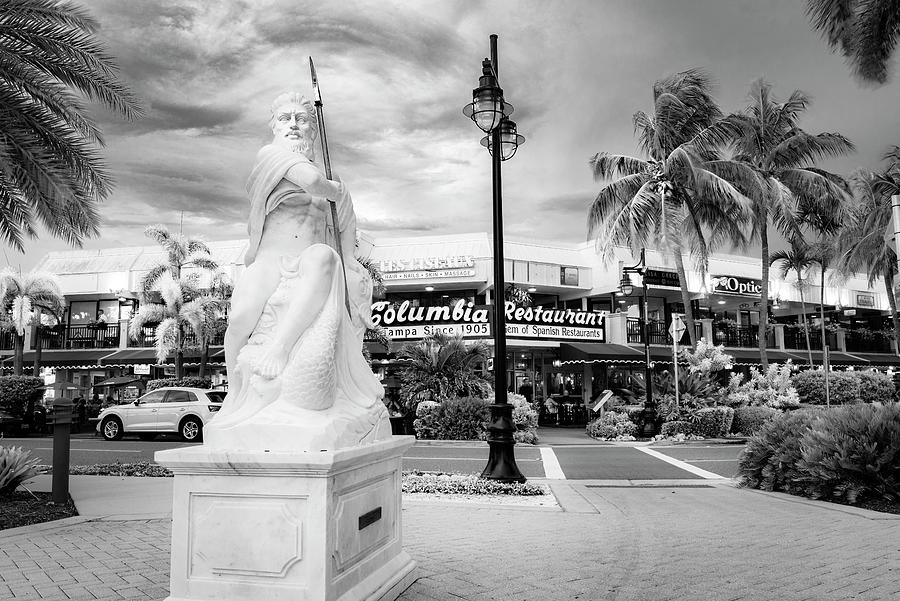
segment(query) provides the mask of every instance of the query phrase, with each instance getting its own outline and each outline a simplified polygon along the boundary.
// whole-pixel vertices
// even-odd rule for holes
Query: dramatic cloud
[[[489,51],[489,33],[499,33],[499,79],[526,142],[503,168],[505,231],[509,237],[579,243],[586,238],[586,212],[600,185],[592,180],[587,160],[598,151],[637,154],[630,116],[638,109],[650,109],[652,81],[687,67],[703,67],[718,80],[718,97],[726,112],[742,108],[751,81],[764,75],[782,98],[798,87],[816,99],[803,124],[809,131],[840,131],[858,144],[858,154],[822,165],[847,174],[859,165],[877,169],[886,146],[900,143],[899,73],[892,84],[874,90],[858,87],[843,64],[810,29],[802,3],[765,0],[749,3],[694,0],[690,3],[505,0],[486,2],[422,0],[315,2],[304,1],[92,0],[88,5],[125,78],[144,101],[147,116],[134,124],[98,114],[109,144],[103,152],[118,185],[103,207],[102,239],[87,241],[86,248],[145,243],[143,226],[158,222],[215,240],[244,237],[247,205],[244,187],[256,150],[270,138],[267,123],[272,98],[288,88],[311,94],[307,57],[314,56],[321,82],[333,168],[351,189],[362,227],[378,237],[491,231],[491,166],[478,129],[462,115]],[[29,267],[48,251],[66,246],[45,236],[22,257],[9,252],[9,262]]]

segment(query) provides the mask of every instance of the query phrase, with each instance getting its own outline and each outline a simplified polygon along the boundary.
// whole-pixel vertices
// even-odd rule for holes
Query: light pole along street
[[[635,266],[623,267],[620,285],[620,292],[627,297],[633,293],[633,285],[630,278],[630,273],[636,273],[642,277],[642,293],[640,311],[640,330],[644,348],[645,364],[645,401],[643,414],[644,428],[642,434],[647,437],[653,437],[656,433],[655,421],[656,423],[657,413],[653,398],[652,366],[649,342],[650,333],[647,294],[645,249],[641,248],[640,259]]]
[[[512,418],[512,408],[507,399],[505,299],[501,173],[501,162],[511,158],[525,138],[517,133],[516,124],[508,118],[514,108],[505,101],[498,80],[497,35],[493,33],[490,37],[491,57],[483,60],[483,72],[479,80],[479,87],[473,90],[473,102],[463,107],[463,113],[474,121],[479,128],[487,134],[481,141],[481,145],[486,146],[492,158],[493,202],[493,277],[494,313],[493,328],[494,350],[495,402],[490,406],[491,414],[487,440],[489,447],[488,462],[481,475],[484,478],[507,482],[524,482],[525,478],[517,467],[514,454],[514,439],[515,425]]]

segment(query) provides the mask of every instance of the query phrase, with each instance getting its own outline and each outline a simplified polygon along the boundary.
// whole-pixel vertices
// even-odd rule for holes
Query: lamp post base
[[[658,414],[654,407],[646,407],[646,405],[642,413],[643,425],[642,433],[644,437],[651,438],[657,434],[656,422]]]
[[[487,465],[481,474],[482,478],[506,482],[517,482],[524,483],[526,479],[519,470],[516,463],[514,453],[515,441],[513,435],[515,427],[512,417],[512,405],[508,403],[498,403],[490,406],[491,410],[491,424],[488,428],[489,457]]]

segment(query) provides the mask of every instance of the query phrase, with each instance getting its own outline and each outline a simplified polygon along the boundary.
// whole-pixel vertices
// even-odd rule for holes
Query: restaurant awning
[[[900,359],[897,355],[882,353],[852,353],[853,356],[865,361],[868,365],[875,366],[895,366],[900,365]],[[835,360],[832,358],[832,364],[836,364]]]
[[[100,365],[101,359],[113,353],[113,349],[88,349],[84,350],[42,350],[41,355],[41,365],[47,367],[80,367],[82,366],[93,367]],[[31,365],[34,360],[35,351],[28,351],[24,353],[24,365]],[[3,366],[11,366],[14,360],[13,356],[2,359]]]
[[[560,343],[560,358],[563,363],[588,363],[592,362],[609,363],[643,363],[643,351],[629,346],[607,343],[572,343]]]
[[[833,350],[829,352],[830,365],[835,366],[861,366],[870,365],[872,362],[864,358],[858,353],[846,353]],[[794,349],[789,352],[794,358],[794,363],[800,365],[805,365],[809,364],[809,356],[805,350],[800,350]],[[813,365],[822,365],[823,353],[822,351],[811,350]]]
[[[132,375],[126,375],[124,376],[118,376],[104,380],[93,385],[93,388],[98,388],[111,386],[116,387],[131,383],[136,381],[140,381],[140,377]]]

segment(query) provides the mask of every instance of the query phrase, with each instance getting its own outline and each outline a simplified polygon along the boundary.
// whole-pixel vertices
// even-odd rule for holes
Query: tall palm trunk
[[[209,344],[208,340],[204,340],[201,347],[201,354],[199,368],[199,377],[202,378],[205,376],[208,361],[209,353]]]
[[[763,371],[767,370],[768,366],[767,350],[766,348],[768,324],[768,298],[769,276],[769,249],[767,233],[767,210],[764,205],[760,210],[758,218],[760,230],[761,252],[762,269],[761,270],[761,284],[759,321],[758,328],[758,343],[760,354],[760,360]]]
[[[883,278],[890,308],[893,327],[895,346],[895,352],[900,353],[900,317],[897,312],[896,298],[894,292],[894,278],[893,269],[890,265],[884,268]]]
[[[41,321],[42,313],[40,307],[35,307],[35,320],[36,324],[33,331],[34,337],[34,350],[33,371],[32,375],[36,377],[40,375],[40,371],[42,356],[42,342],[41,338],[42,330]]]
[[[813,364],[813,363],[807,318],[800,271],[798,269],[798,286],[800,297],[802,313],[802,323],[805,335],[806,346],[810,368]]]
[[[820,302],[820,327],[823,357],[822,362],[824,375],[826,406],[830,406],[830,379],[829,377],[830,367],[826,358],[828,351],[826,337],[824,310],[824,294],[825,282],[826,262],[823,258],[821,262]]]
[[[687,278],[680,246],[676,245],[673,252],[676,269],[679,280],[681,296],[684,308],[688,331],[692,347],[696,349],[697,339],[695,325],[691,304]]]
[[[42,342],[41,337],[44,329],[39,325],[35,327],[34,334],[34,349],[33,372],[33,376],[39,376],[41,367],[42,357]]]
[[[13,333],[14,337],[14,375],[21,376],[23,371],[24,363],[24,334],[20,334],[16,331]]]
[[[175,371],[176,379],[179,380],[183,379],[184,375],[183,370],[184,355],[183,346],[183,336],[182,327],[179,323],[176,327],[175,365]]]

